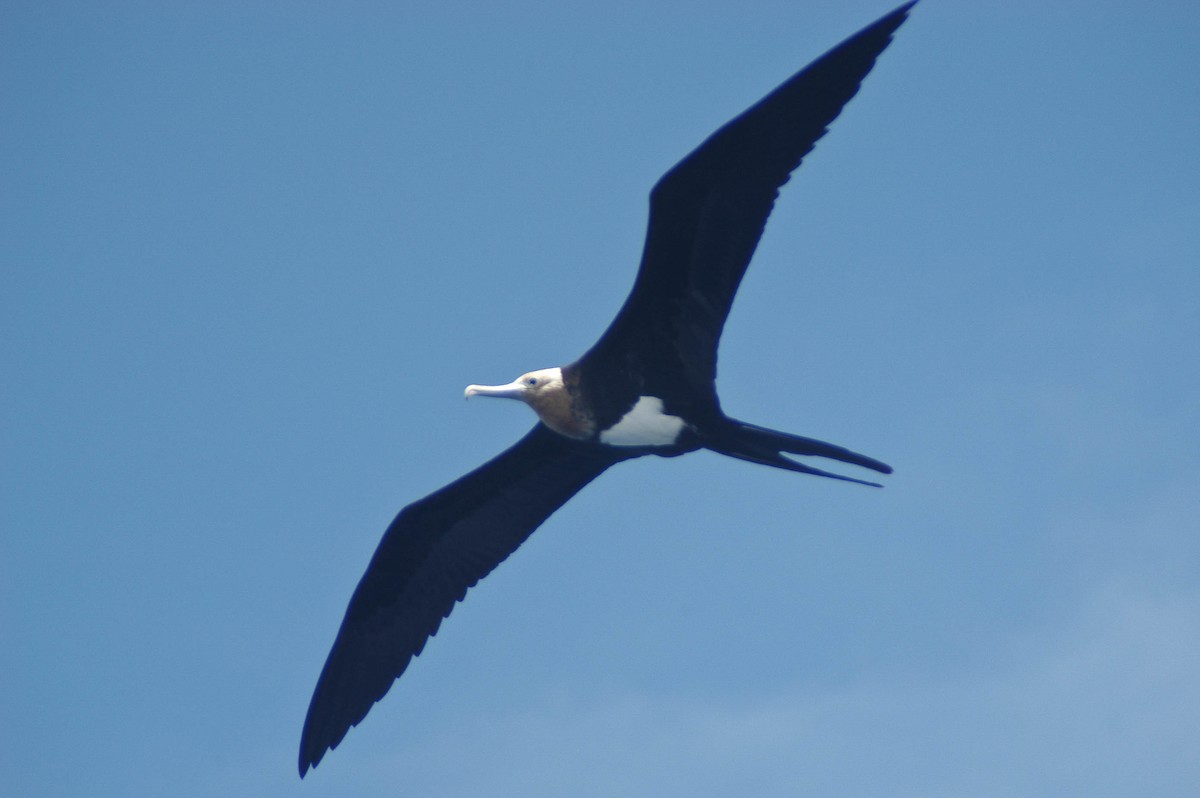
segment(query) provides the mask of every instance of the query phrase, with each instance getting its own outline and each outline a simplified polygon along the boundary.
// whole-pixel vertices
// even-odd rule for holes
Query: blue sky
[[[1200,59],[1197,3],[922,2],[858,95],[784,191],[734,308],[721,351],[719,390],[732,416],[850,446],[896,466],[882,491],[755,467],[709,454],[620,465],[584,491],[468,597],[393,691],[303,783],[295,775],[296,746],[307,702],[353,586],[394,512],[500,451],[532,425],[529,411],[507,402],[462,402],[462,388],[573,360],[600,334],[633,282],[652,182],[715,128],[891,5],[854,0],[781,3],[417,4],[7,2],[0,11],[0,258],[0,624],[0,778],[8,795],[497,795],[1188,796],[1200,779],[1200,387]]]

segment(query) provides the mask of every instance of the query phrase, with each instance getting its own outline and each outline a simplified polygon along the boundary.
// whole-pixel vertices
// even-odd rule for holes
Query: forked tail
[[[784,456],[783,452],[796,455],[821,457],[855,465],[886,474],[892,473],[892,468],[882,462],[839,446],[814,439],[776,431],[728,418],[728,423],[716,431],[706,431],[704,445],[707,449],[739,459],[788,470],[878,487],[883,487],[877,483],[829,472],[799,463]]]

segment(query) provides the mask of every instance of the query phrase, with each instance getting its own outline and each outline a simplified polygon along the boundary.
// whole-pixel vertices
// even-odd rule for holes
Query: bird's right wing
[[[583,358],[611,372],[623,368],[684,378],[692,393],[702,392],[716,402],[714,385],[719,338],[737,290],[759,240],[779,190],[854,95],[914,3],[901,6],[825,54],[712,135],[661,178],[652,190],[648,231],[640,267],[632,292],[605,334]]]
[[[302,735],[299,763],[301,777],[341,740],[384,695],[466,592],[515,550],[553,512],[609,466],[639,453],[570,440],[539,424],[519,442],[484,465],[442,489],[404,508],[389,526],[350,601],[346,614],[314,691]]]

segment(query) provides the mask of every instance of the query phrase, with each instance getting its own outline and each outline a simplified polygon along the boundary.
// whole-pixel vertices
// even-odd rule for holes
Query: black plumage
[[[609,328],[579,361],[561,369],[560,405],[547,406],[517,393],[527,389],[519,381],[494,394],[525,398],[543,419],[522,440],[473,472],[405,508],[390,525],[354,593],[314,693],[302,735],[299,763],[301,775],[321,760],[388,690],[467,591],[505,559],[553,512],[612,464],[648,454],[671,456],[704,447],[745,460],[798,471],[860,482],[795,462],[781,453],[824,457],[890,474],[886,464],[834,445],[739,422],[723,415],[715,389],[717,346],[734,297],[780,189],[850,99],[916,0],[878,20],[813,63],[719,130],[662,177],[652,190],[648,232],[635,286]],[[666,419],[680,422],[677,437],[651,445],[608,445],[601,439],[645,397],[656,398]]]

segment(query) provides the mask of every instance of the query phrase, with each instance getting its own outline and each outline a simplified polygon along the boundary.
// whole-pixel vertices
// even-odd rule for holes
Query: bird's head
[[[592,432],[591,427],[573,405],[573,397],[566,387],[561,369],[556,367],[527,372],[509,384],[493,386],[469,384],[464,393],[465,397],[484,396],[517,399],[529,405],[544,423],[553,430],[571,438],[588,438]]]
[[[553,394],[565,391],[561,368],[548,368],[529,372],[522,375],[512,382],[504,385],[491,386],[474,384],[467,386],[464,393],[466,398],[474,396],[488,396],[521,400],[535,409]]]

